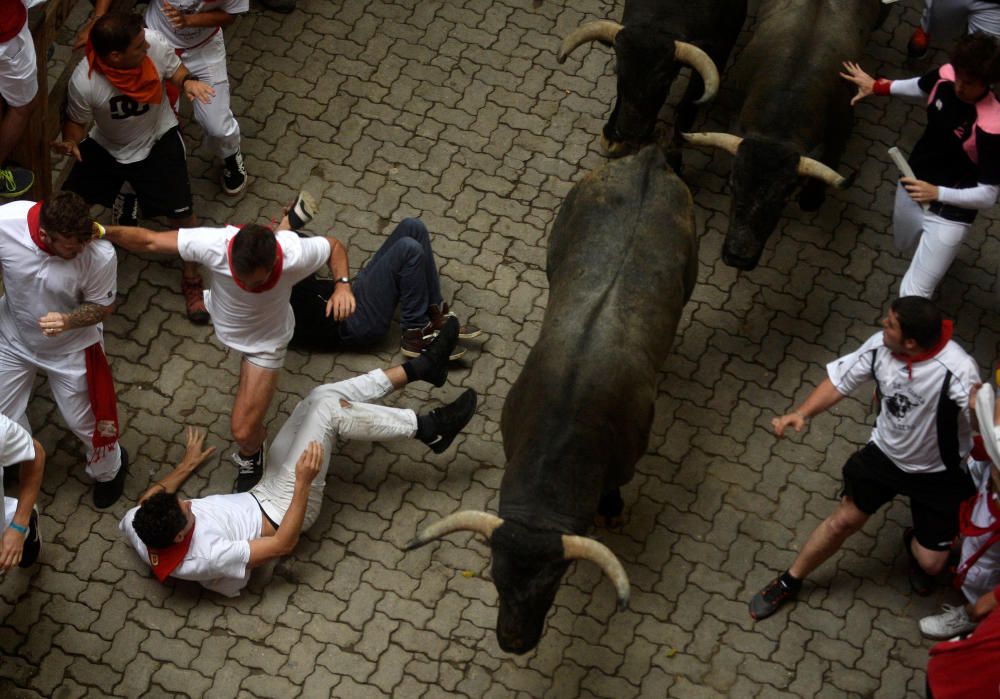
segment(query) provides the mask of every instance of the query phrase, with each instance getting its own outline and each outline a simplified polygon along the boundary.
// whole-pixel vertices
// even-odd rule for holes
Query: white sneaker
[[[944,639],[967,633],[976,628],[977,624],[969,618],[964,605],[957,606],[943,605],[944,613],[925,617],[918,622],[922,633],[929,638]]]

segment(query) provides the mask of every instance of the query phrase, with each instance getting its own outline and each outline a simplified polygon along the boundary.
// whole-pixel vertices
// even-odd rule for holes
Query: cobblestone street
[[[494,634],[496,603],[487,544],[463,533],[406,554],[401,548],[421,526],[462,508],[496,512],[504,459],[499,422],[504,400],[538,334],[546,304],[545,239],[565,194],[584,173],[604,163],[598,138],[615,96],[613,52],[597,43],[578,49],[562,66],[555,61],[560,39],[584,20],[621,17],[622,2],[547,0],[299,0],[299,10],[283,16],[255,6],[226,31],[233,99],[252,182],[242,198],[220,195],[219,170],[186,106],[182,126],[188,143],[196,212],[208,225],[271,221],[305,187],[321,202],[311,229],[344,241],[355,273],[399,220],[418,215],[431,229],[446,301],[486,332],[453,367],[444,389],[407,388],[387,402],[414,409],[447,403],[469,386],[481,395],[478,413],[450,450],[437,456],[416,441],[347,444],[333,457],[321,518],[280,565],[256,572],[241,598],[228,599],[186,582],[159,584],[117,531],[119,519],[145,489],[181,459],[184,425],[205,427],[219,451],[181,490],[187,498],[230,491],[234,473],[229,415],[238,379],[239,357],[185,318],[178,263],[119,252],[121,307],[105,324],[106,346],[118,387],[123,441],[133,458],[124,497],[106,512],[94,509],[79,449],[41,381],[28,416],[49,457],[40,503],[43,544],[39,565],[0,578],[0,695],[7,697],[415,697],[521,698],[881,697],[923,696],[929,641],[921,637],[916,620],[960,599],[950,587],[924,599],[910,593],[901,535],[911,516],[903,500],[880,513],[805,584],[798,603],[757,624],[747,614],[749,597],[788,565],[807,534],[837,503],[843,460],[867,439],[874,419],[864,391],[814,420],[806,432],[778,443],[769,425],[825,377],[824,365],[874,334],[909,262],[892,248],[890,225],[896,170],[885,151],[894,144],[909,152],[926,122],[923,106],[881,98],[863,101],[841,172],[860,171],[851,189],[831,193],[816,214],[789,205],[756,270],[739,274],[718,259],[729,215],[728,153],[687,149],[684,175],[695,199],[700,243],[699,280],[661,375],[651,443],[624,495],[624,527],[593,532],[618,555],[632,582],[630,608],[617,613],[613,586],[589,563],[571,565],[538,649],[518,658],[500,651]],[[955,324],[955,336],[990,377],[1000,338],[994,283],[1000,249],[996,208],[981,215],[940,289],[938,302]],[[272,433],[315,385],[401,361],[396,330],[371,353],[289,354],[268,424]],[[871,74],[909,78],[943,61],[943,51],[906,66],[905,47],[921,2],[895,6],[859,61]],[[699,131],[728,131],[732,114],[724,73],[722,95],[697,121]],[[668,101],[675,105],[688,81],[684,70]]]

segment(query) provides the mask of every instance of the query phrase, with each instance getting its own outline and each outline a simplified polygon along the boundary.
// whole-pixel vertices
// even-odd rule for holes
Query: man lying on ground
[[[186,452],[179,466],[143,494],[139,506],[128,511],[119,526],[141,558],[148,562],[161,583],[169,576],[200,582],[204,587],[227,596],[236,596],[248,582],[251,570],[293,551],[302,530],[311,527],[319,516],[331,454],[337,438],[382,441],[416,437],[437,453],[443,453],[474,414],[477,394],[469,388],[452,403],[424,414],[365,402],[382,397],[414,380],[424,380],[440,388],[446,381],[448,357],[457,339],[458,322],[451,318],[423,355],[387,370],[376,370],[348,380],[319,386],[298,404],[271,444],[264,478],[247,493],[217,495],[182,501],[175,493],[188,476],[213,453],[214,448],[203,449],[204,433],[188,427]]]

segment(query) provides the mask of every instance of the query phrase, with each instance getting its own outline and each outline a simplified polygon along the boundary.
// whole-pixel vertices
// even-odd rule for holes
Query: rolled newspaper
[[[900,172],[902,176],[915,179],[915,174],[906,159],[898,147],[894,146],[888,149],[888,154]],[[929,203],[920,204],[925,212],[929,207]]]

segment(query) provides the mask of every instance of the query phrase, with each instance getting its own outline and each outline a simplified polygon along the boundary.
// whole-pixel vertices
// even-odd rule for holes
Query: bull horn
[[[595,41],[603,41],[609,43],[613,43],[618,32],[624,27],[620,23],[608,20],[595,20],[581,25],[564,39],[557,55],[557,60],[561,65],[571,53],[582,44]]]
[[[598,565],[615,586],[618,595],[619,609],[623,611],[627,608],[630,594],[630,583],[626,572],[612,551],[602,544],[588,537],[563,534],[562,539],[565,560],[588,560]]]
[[[458,531],[471,531],[479,533],[489,539],[495,529],[503,523],[503,519],[495,515],[480,511],[468,510],[454,513],[426,527],[413,539],[405,545],[404,550],[408,551],[422,546],[448,534]]]
[[[836,171],[828,166],[814,159],[806,157],[800,157],[797,173],[801,176],[814,177],[833,187],[844,188],[847,179]]]
[[[675,60],[685,63],[695,70],[702,78],[704,85],[703,94],[694,104],[702,104],[714,98],[718,91],[720,80],[717,68],[713,61],[703,50],[692,44],[681,41],[675,41]]]
[[[723,149],[735,156],[743,139],[741,137],[726,133],[716,132],[698,132],[694,133],[682,133],[683,138],[693,145],[704,147],[714,147]]]

